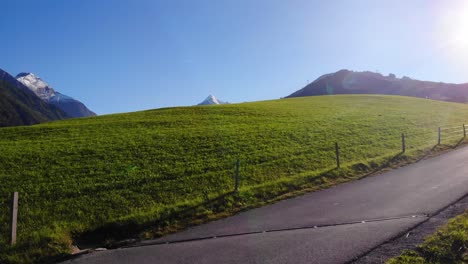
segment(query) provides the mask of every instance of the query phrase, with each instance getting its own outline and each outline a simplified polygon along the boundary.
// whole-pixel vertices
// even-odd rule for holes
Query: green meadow
[[[0,128],[0,263],[22,263],[47,261],[48,257],[68,254],[70,245],[84,234],[97,234],[99,242],[111,244],[119,239],[131,236],[143,238],[153,237],[211,219],[224,216],[282,198],[352,180],[391,165],[415,161],[437,145],[437,127],[455,127],[450,138],[442,137],[442,145],[452,146],[460,142],[463,136],[462,124],[468,121],[468,105],[397,96],[359,95],[307,97],[227,105],[168,108],[54,122],[32,126]],[[17,190],[20,196],[18,234],[18,244],[13,247],[8,246],[9,194]],[[240,187],[238,193],[233,194],[236,159],[240,160]],[[335,142],[339,142],[341,168],[336,170],[335,153]],[[401,133],[406,135],[406,153],[401,153]]]

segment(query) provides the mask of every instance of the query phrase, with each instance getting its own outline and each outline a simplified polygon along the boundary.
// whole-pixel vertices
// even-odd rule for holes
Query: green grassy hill
[[[0,128],[0,263],[38,261],[40,255],[56,255],[65,251],[71,236],[105,227],[99,232],[118,237],[118,225],[123,226],[122,233],[139,230],[141,236],[148,236],[173,230],[192,223],[260,204],[275,197],[305,188],[309,190],[356,178],[374,170],[393,160],[401,151],[401,133],[406,133],[408,152],[397,160],[416,159],[437,143],[437,127],[461,126],[468,118],[468,105],[396,96],[349,95],[309,97],[229,105],[172,108],[61,121],[27,127]],[[8,196],[11,191],[20,191],[19,232],[19,244],[15,248],[7,247]],[[212,204],[199,207],[187,214],[187,208],[202,204],[231,192],[234,185],[233,177],[236,158],[241,161],[241,184],[238,196],[227,196]],[[342,169],[335,170],[334,142],[340,143]],[[450,140],[442,139],[442,144],[454,144],[463,137],[458,131]],[[198,220],[187,222],[194,214]],[[147,226],[144,233],[138,228],[142,226]]]

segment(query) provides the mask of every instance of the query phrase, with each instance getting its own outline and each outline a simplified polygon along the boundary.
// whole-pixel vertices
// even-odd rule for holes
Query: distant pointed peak
[[[215,95],[210,94],[204,101],[198,104],[199,105],[214,105],[223,104],[227,104],[227,102],[225,102],[221,101],[214,96]]]
[[[205,100],[208,100],[214,102],[215,104],[219,104],[219,102],[217,98],[213,95],[210,94]]]

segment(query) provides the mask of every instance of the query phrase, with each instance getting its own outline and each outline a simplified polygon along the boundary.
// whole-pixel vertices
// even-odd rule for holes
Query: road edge
[[[434,213],[423,221],[388,240],[372,248],[366,252],[345,263],[348,264],[361,264],[384,263],[391,258],[399,256],[405,249],[415,249],[420,244],[424,242],[425,238],[436,232],[441,227],[445,225],[452,218],[462,214],[468,209],[468,193],[460,198]]]

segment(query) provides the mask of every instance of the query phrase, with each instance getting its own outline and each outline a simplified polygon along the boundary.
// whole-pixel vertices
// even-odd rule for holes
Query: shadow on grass
[[[172,210],[158,220],[145,223],[138,223],[134,221],[130,221],[118,223],[111,223],[90,231],[77,235],[74,239],[74,244],[78,246],[80,249],[101,247],[114,248],[130,244],[139,240],[138,235],[145,231],[150,229],[155,230],[159,228],[163,229],[171,225],[176,221],[180,221],[180,225],[187,227],[195,225],[195,220],[204,220],[208,216],[201,211],[206,210],[210,210],[214,212],[220,212],[225,210],[229,201],[234,199],[228,199],[235,197],[237,193],[233,192],[228,192],[228,193],[220,195],[197,205],[181,208],[178,210]]]
[[[408,165],[410,158],[404,154],[407,154],[403,151],[389,158],[384,162],[377,166],[371,166],[367,173],[363,174],[360,178],[364,178],[370,176],[383,172],[387,169],[392,169],[406,165]],[[415,163],[430,157],[433,152],[438,149],[439,145],[435,145],[429,150],[424,153],[411,163]],[[363,163],[359,163],[351,166],[354,171],[358,171],[360,170],[364,172],[365,168],[361,169],[358,166]],[[364,164],[360,166],[365,166]],[[458,143],[461,143],[463,140],[462,141]]]
[[[410,158],[406,156],[404,152],[400,152],[394,156],[388,159],[388,160],[372,170],[372,171],[362,176],[365,177],[384,171],[385,169],[397,167],[404,165],[407,165]],[[463,137],[454,145],[448,146],[450,145],[439,145],[437,144],[425,152],[412,162],[410,163],[415,163],[425,159],[434,155],[435,154],[439,154],[445,150],[451,149],[455,149],[461,146],[465,142],[465,138]]]
[[[435,144],[437,145],[434,145],[431,149],[427,151],[416,160],[416,162],[418,162],[427,158],[431,156],[431,154],[439,148],[442,146]]]
[[[452,148],[454,149],[460,146],[461,144],[462,146],[462,144],[465,140],[464,136],[463,138],[460,139]]]
[[[358,163],[351,166],[351,169],[355,172],[363,172],[361,173],[359,178],[365,178],[376,174],[382,172],[386,169],[394,167],[394,166],[400,164],[398,163],[404,164],[408,161],[407,160],[404,152],[401,152],[387,159],[382,163],[377,165],[377,164],[371,162],[369,166],[365,164],[361,163]]]
[[[434,156],[431,154],[435,154],[437,155],[445,152],[448,150],[456,149],[457,148],[463,145],[466,143],[465,139],[467,138],[463,137],[462,137],[453,145],[446,145],[444,144],[436,145],[433,147],[418,159],[417,162],[418,162],[428,157]]]

